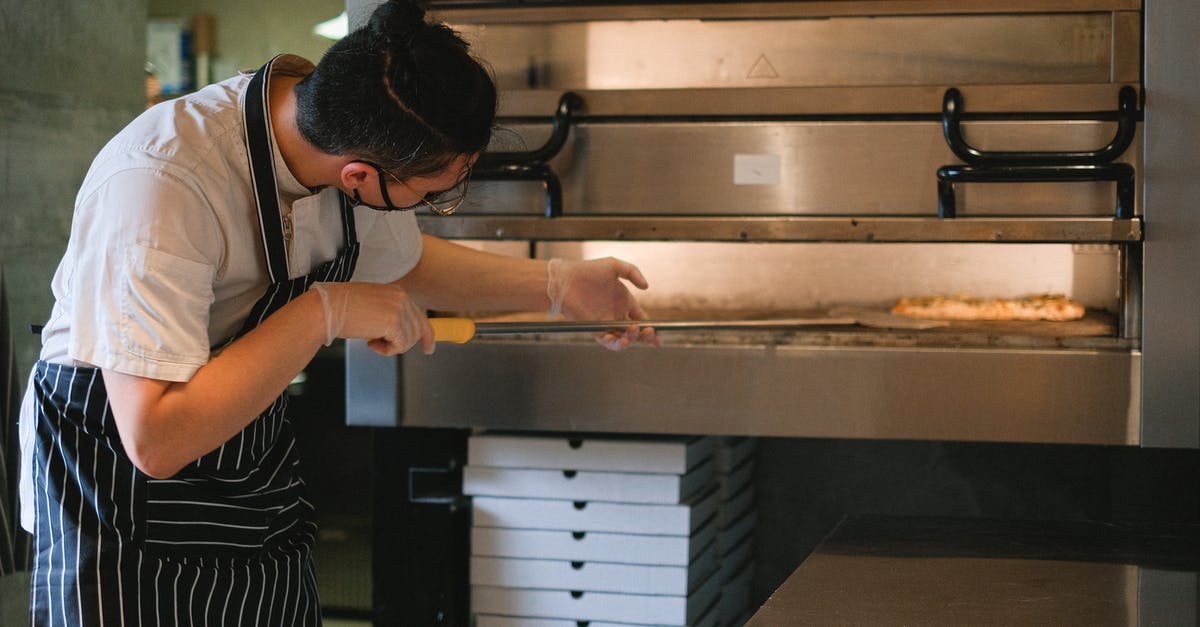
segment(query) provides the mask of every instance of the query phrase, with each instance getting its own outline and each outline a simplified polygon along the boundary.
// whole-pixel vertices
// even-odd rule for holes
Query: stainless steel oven
[[[573,257],[615,254],[640,264],[653,282],[643,303],[657,317],[785,317],[850,307],[883,309],[900,296],[967,293],[990,297],[1059,291],[1082,301],[1091,313],[1077,324],[963,324],[931,331],[846,328],[664,334],[664,348],[610,356],[593,350],[585,337],[519,336],[441,347],[435,359],[379,360],[351,345],[351,419],[369,424],[815,436],[1196,446],[1196,415],[1165,415],[1145,391],[1143,335],[1147,272],[1145,133],[1141,2],[1130,0],[995,3],[890,1],[617,5],[448,2],[435,6],[491,63],[502,91],[502,126],[473,186],[473,200],[454,217],[423,216],[425,231],[505,253]],[[635,381],[637,394],[616,393]]]

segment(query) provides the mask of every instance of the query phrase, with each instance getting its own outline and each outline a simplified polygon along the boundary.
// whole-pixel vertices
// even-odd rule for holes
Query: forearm
[[[316,294],[308,293],[297,298],[267,318],[257,327],[231,344],[200,368],[188,382],[165,382],[104,371],[113,411],[127,454],[142,471],[154,477],[170,477],[184,466],[218,447],[241,431],[272,403],[293,379],[311,360],[325,340],[320,303]]]
[[[546,261],[501,255],[474,250],[436,237],[425,235],[423,241],[423,253],[420,262],[411,272],[397,282],[426,308],[438,310],[543,311],[548,308]]]

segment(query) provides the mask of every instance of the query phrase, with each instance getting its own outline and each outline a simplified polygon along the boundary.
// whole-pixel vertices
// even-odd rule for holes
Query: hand
[[[643,290],[648,288],[648,283],[637,267],[632,264],[611,257],[582,261],[549,260],[547,293],[551,301],[551,315],[557,315],[561,311],[569,320],[645,320],[647,316],[622,279]],[[611,350],[621,350],[633,343],[642,343],[656,346],[660,343],[653,329],[632,324],[623,329],[596,334],[597,341]]]
[[[319,283],[312,284],[312,289],[320,295],[324,309],[327,345],[337,338],[367,339],[369,349],[384,355],[393,355],[405,352],[420,341],[424,354],[433,354],[435,344],[432,329],[424,310],[416,304],[404,289],[396,285],[359,282],[341,283]]]

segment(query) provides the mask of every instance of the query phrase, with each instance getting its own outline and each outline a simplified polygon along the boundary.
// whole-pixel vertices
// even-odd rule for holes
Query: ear
[[[350,161],[343,165],[339,173],[339,179],[344,189],[351,190],[371,184],[377,185],[378,173],[373,167],[360,161]]]

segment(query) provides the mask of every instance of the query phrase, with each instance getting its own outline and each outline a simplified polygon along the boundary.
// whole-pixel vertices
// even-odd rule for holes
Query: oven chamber
[[[550,334],[477,339],[463,346],[441,345],[433,358],[380,359],[355,342],[347,345],[348,420],[355,425],[1063,443],[1195,447],[1200,443],[1197,367],[1195,297],[1195,287],[1176,280],[1193,262],[1181,241],[1157,243],[1146,234],[1187,222],[1186,207],[1154,192],[1169,172],[1147,125],[1175,123],[1156,116],[1149,68],[1142,76],[1142,3],[1132,0],[1006,2],[796,2],[624,5],[434,2],[433,11],[461,31],[493,69],[501,92],[500,131],[473,181],[471,197],[454,217],[421,216],[424,231],[492,251],[547,258],[616,255],[640,265],[653,286],[639,297],[654,317],[788,317],[850,306],[884,309],[901,296],[967,293],[984,297],[1064,292],[1087,305],[1092,326],[972,324],[933,332],[850,328],[763,332],[674,332],[663,335],[664,347],[608,354],[585,337]]]

